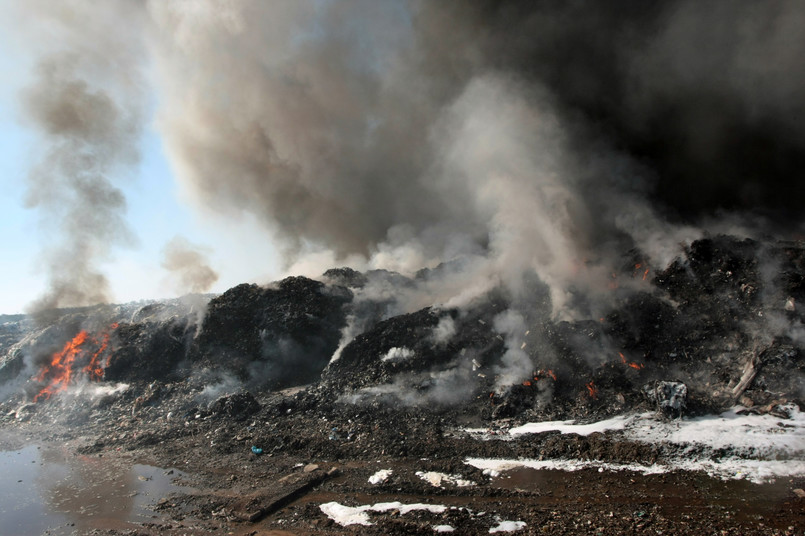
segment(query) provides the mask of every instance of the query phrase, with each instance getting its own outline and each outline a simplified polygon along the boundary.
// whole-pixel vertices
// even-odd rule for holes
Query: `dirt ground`
[[[461,433],[460,427],[474,422],[472,415],[448,414],[384,407],[366,408],[338,405],[307,406],[305,390],[290,390],[251,398],[248,394],[226,397],[206,408],[193,406],[183,388],[164,388],[147,403],[149,385],[143,385],[135,392],[105,401],[83,404],[56,402],[18,407],[7,401],[2,409],[2,448],[7,451],[28,444],[58,444],[77,457],[157,466],[173,477],[179,488],[153,501],[153,517],[144,522],[108,522],[79,533],[102,535],[209,534],[257,535],[312,534],[427,534],[452,527],[457,534],[486,534],[497,528],[518,528],[517,534],[714,534],[805,534],[805,499],[797,494],[805,485],[805,479],[782,479],[766,484],[718,480],[699,473],[680,471],[656,475],[586,469],[575,472],[517,469],[493,477],[465,463],[466,458],[569,458],[621,462],[661,463],[667,453],[662,446],[631,443],[600,432],[584,437],[572,434],[545,433],[508,441],[482,440]],[[376,508],[384,511],[365,513],[368,525],[341,526],[322,511],[329,502],[352,507],[398,502],[402,504]],[[416,473],[450,475],[465,482],[450,481],[445,475],[438,487]],[[380,470],[392,470],[386,481],[372,485],[368,479]],[[404,506],[417,504],[445,507],[409,511]]]

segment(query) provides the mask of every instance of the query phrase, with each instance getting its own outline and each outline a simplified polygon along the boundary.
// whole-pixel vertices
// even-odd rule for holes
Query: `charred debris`
[[[262,410],[279,419],[286,415],[347,415],[371,420],[398,413],[484,426],[500,421],[570,418],[588,420],[634,410],[656,409],[669,417],[716,412],[738,404],[753,412],[768,412],[785,402],[802,404],[805,393],[804,335],[802,306],[805,302],[805,246],[797,242],[764,243],[724,235],[697,240],[663,271],[653,271],[632,251],[613,278],[611,309],[598,319],[552,320],[546,289],[536,278],[520,297],[499,288],[461,308],[430,307],[402,313],[393,292],[371,295],[365,290],[377,281],[404,294],[440,270],[422,271],[412,278],[385,271],[363,273],[347,268],[329,269],[319,281],[293,276],[266,287],[243,283],[217,296],[193,296],[161,302],[60,310],[51,324],[41,325],[26,316],[0,316],[0,384],[6,420],[27,419],[81,388],[93,403],[72,405],[69,420],[104,407],[158,408],[168,419],[217,414],[239,420]],[[516,308],[525,328],[520,334],[502,326],[503,314]],[[640,280],[642,284],[620,289],[617,281]],[[347,427],[329,432],[346,437],[356,432]],[[67,380],[53,379],[71,367]]]

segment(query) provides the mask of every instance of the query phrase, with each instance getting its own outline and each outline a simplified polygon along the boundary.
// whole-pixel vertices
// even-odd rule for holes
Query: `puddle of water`
[[[0,523],[4,534],[49,534],[60,536],[95,528],[102,529],[122,528],[154,518],[155,514],[149,508],[162,497],[183,489],[172,483],[181,473],[145,465],[128,465],[121,461],[102,457],[74,455],[63,449],[31,445],[19,450],[0,452]]]

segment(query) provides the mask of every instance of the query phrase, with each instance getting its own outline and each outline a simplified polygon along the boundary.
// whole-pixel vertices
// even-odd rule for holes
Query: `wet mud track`
[[[288,473],[279,477],[253,477],[246,471],[233,470],[227,480],[229,488],[216,481],[192,494],[178,494],[157,508],[164,520],[136,534],[177,533],[186,529],[222,531],[237,535],[284,534],[428,534],[440,527],[452,527],[457,534],[486,534],[503,521],[525,523],[516,533],[527,534],[805,534],[805,500],[791,491],[805,485],[803,480],[781,479],[769,484],[755,484],[745,481],[723,481],[698,473],[680,471],[661,475],[644,475],[627,471],[600,471],[592,468],[573,472],[550,470],[516,469],[491,477],[472,473],[475,485],[460,487],[448,484],[436,488],[418,476],[426,460],[345,461],[319,464],[310,474],[332,473],[286,503],[251,523],[244,516],[244,497],[262,498],[267,505],[285,480],[296,475],[303,478],[310,465],[287,458],[276,460]],[[321,505],[334,502],[349,507],[402,503],[383,512],[368,512],[369,525],[356,524],[343,526],[323,513]],[[384,484],[370,484],[368,478],[381,469],[392,469],[392,474]],[[406,505],[446,506],[443,512],[433,513],[426,510],[404,511]]]

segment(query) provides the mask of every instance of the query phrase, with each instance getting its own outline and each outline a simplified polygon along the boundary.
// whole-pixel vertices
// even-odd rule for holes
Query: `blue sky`
[[[249,215],[234,219],[194,210],[175,181],[158,132],[153,128],[153,110],[141,140],[141,162],[133,178],[122,177],[112,181],[122,188],[127,200],[126,219],[136,239],[136,244],[114,248],[113,257],[100,268],[110,281],[114,302],[170,297],[182,294],[161,266],[162,247],[177,234],[203,248],[210,265],[221,276],[212,291],[220,292],[240,282],[268,282],[278,277],[280,268],[270,234]],[[5,54],[0,57],[0,235],[0,314],[23,312],[46,288],[45,276],[39,269],[41,247],[46,229],[40,226],[38,211],[25,208],[26,176],[35,159],[37,148],[36,137],[23,126],[19,108],[19,93],[29,77],[31,62],[22,54]],[[0,31],[0,48],[14,50],[13,44]]]

